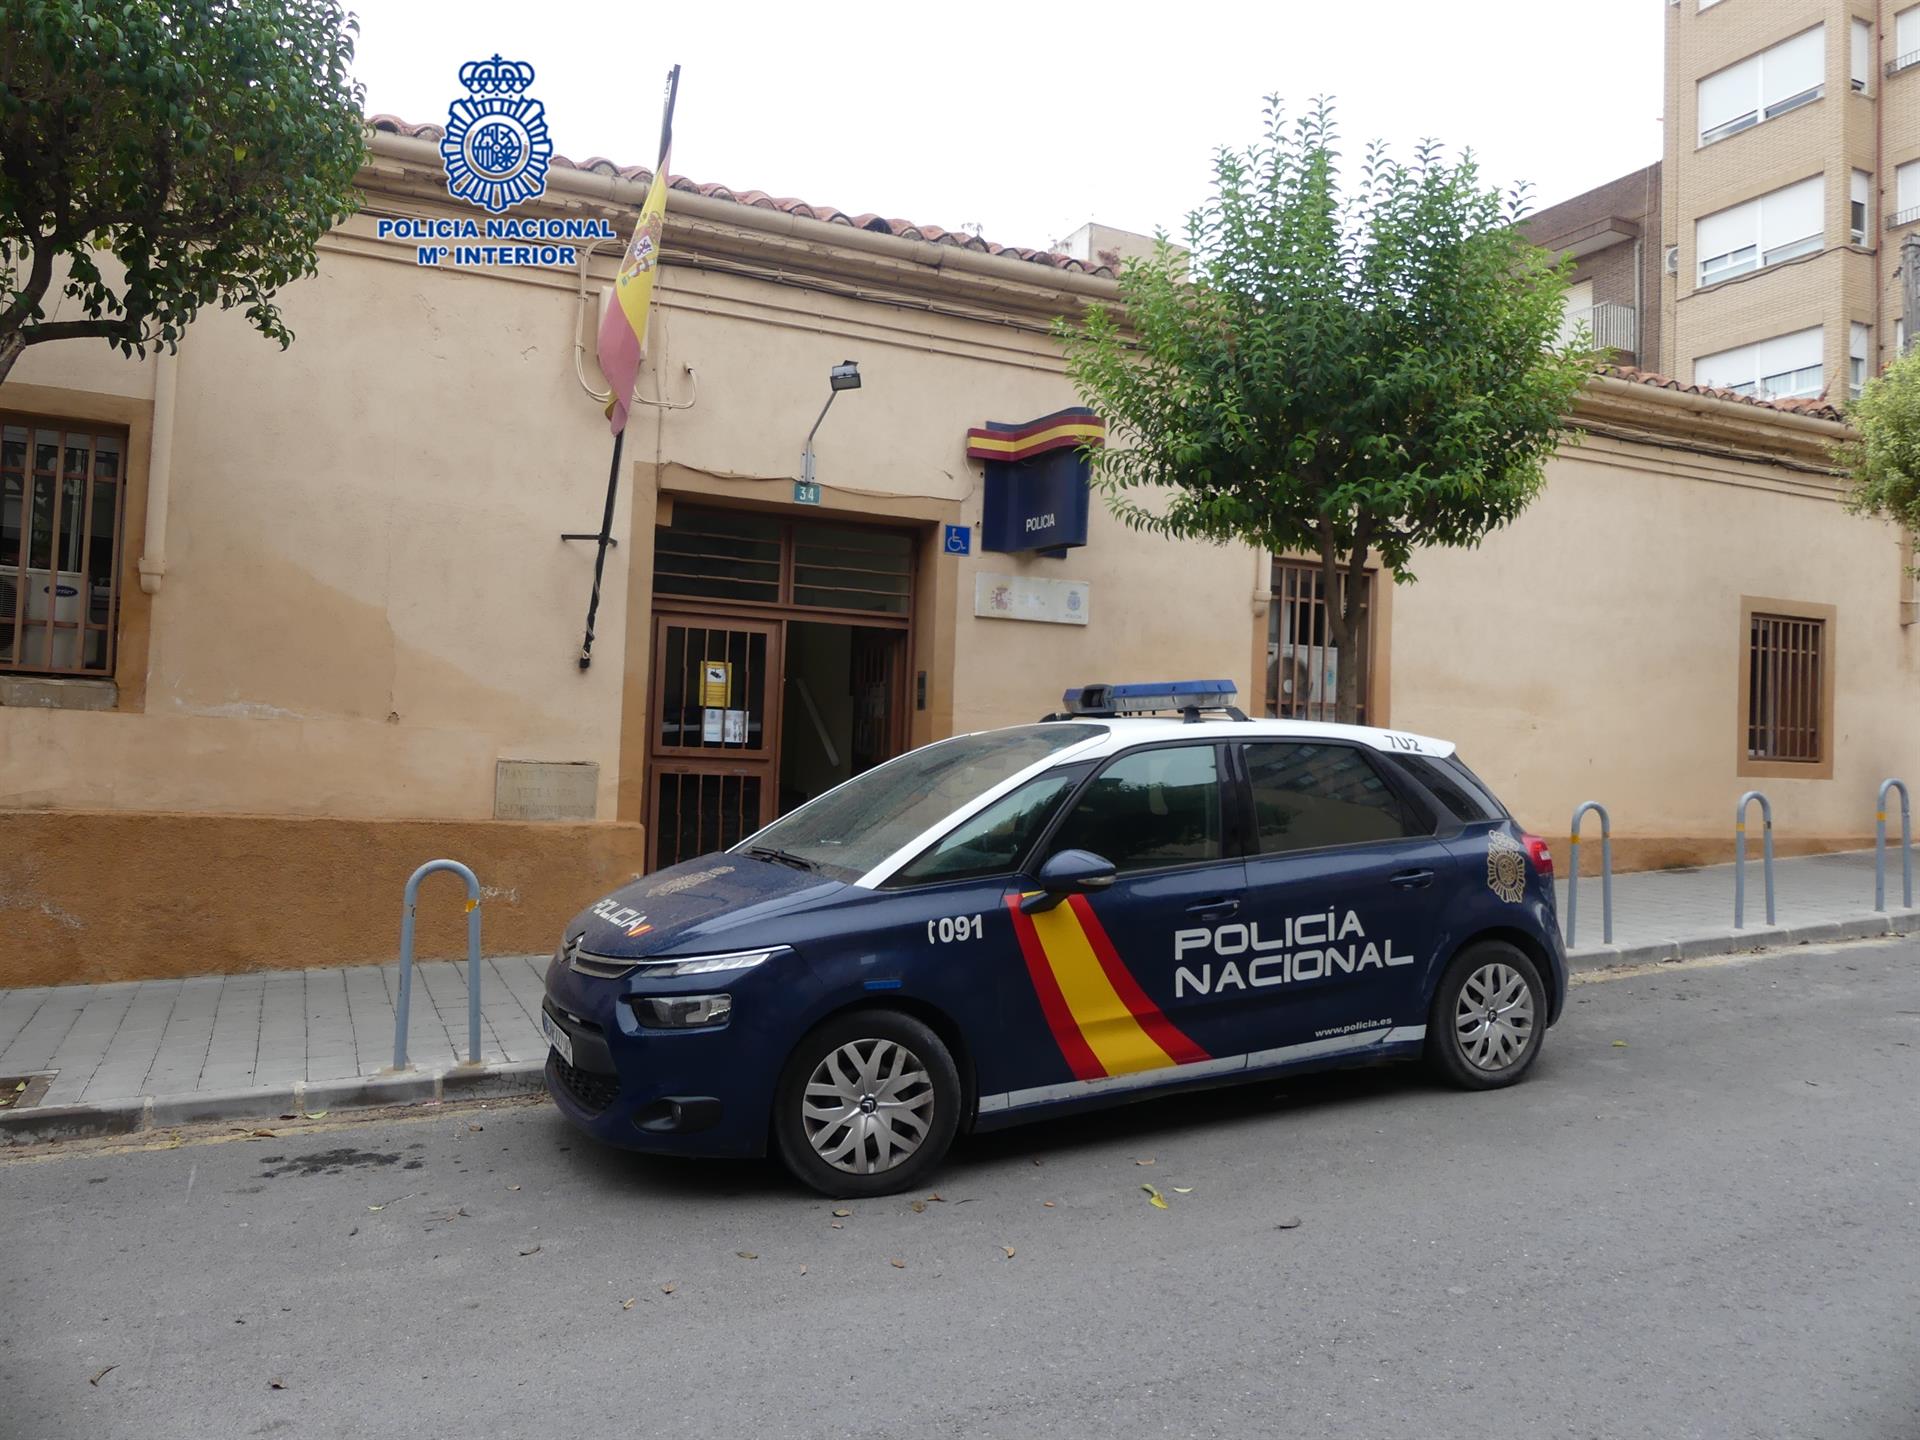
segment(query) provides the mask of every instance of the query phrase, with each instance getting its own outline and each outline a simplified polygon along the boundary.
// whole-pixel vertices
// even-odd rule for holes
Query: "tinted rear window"
[[[1418,781],[1425,786],[1450,814],[1461,823],[1504,819],[1505,810],[1466,766],[1455,757],[1434,757],[1399,753],[1395,758]]]

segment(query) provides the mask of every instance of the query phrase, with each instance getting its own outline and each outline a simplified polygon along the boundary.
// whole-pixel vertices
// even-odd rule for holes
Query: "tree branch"
[[[136,320],[127,318],[117,319],[102,318],[41,323],[25,326],[24,335],[27,345],[65,339],[84,338],[101,338],[139,344],[144,338],[144,327]]]

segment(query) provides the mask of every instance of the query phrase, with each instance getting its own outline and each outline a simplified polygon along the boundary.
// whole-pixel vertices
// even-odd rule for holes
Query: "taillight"
[[[1551,881],[1554,876],[1554,865],[1550,847],[1545,840],[1532,834],[1523,832],[1521,837],[1522,843],[1535,870],[1544,879]]]

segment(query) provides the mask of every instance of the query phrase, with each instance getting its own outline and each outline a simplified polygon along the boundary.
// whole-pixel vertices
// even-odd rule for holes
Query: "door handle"
[[[1240,902],[1236,897],[1222,897],[1198,903],[1189,907],[1187,913],[1198,918],[1210,920],[1224,918],[1237,912]]]
[[[1415,889],[1424,888],[1431,884],[1435,873],[1429,869],[1416,869],[1398,872],[1390,877],[1390,883],[1400,889]]]

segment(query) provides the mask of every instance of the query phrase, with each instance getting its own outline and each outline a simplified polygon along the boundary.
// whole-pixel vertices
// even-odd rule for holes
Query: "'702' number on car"
[[[945,917],[927,921],[927,933],[929,942],[949,943],[961,940],[984,938],[984,921],[982,915],[976,914],[971,916]]]

